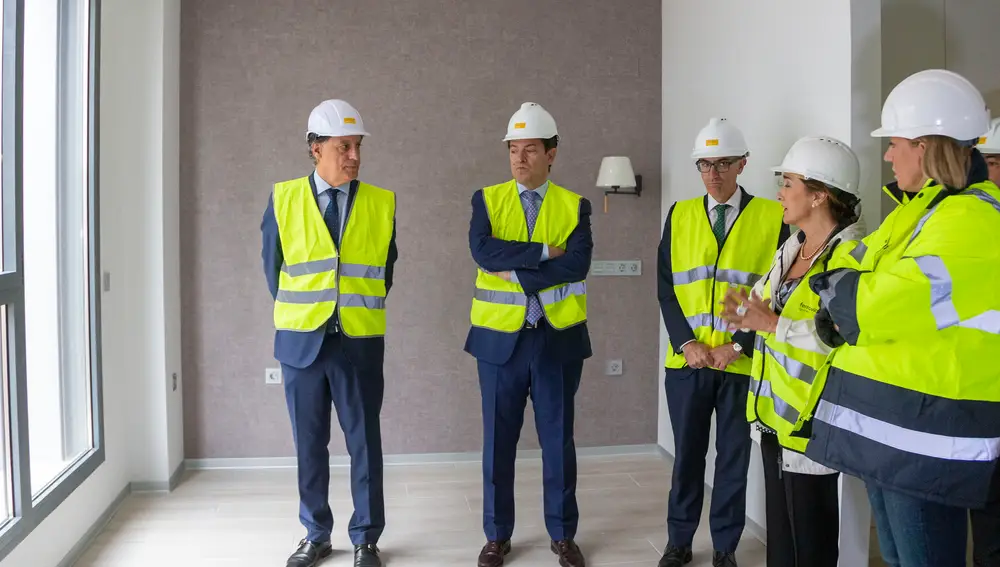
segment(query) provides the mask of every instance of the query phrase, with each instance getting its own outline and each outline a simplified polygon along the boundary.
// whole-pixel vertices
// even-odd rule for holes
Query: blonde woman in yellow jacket
[[[726,297],[722,316],[736,328],[756,333],[747,410],[747,420],[756,425],[753,437],[760,443],[765,477],[768,567],[836,567],[838,560],[839,511],[837,472],[802,455],[807,439],[795,431],[812,411],[823,385],[815,378],[832,349],[819,338],[813,319],[821,299],[807,285],[811,276],[826,270],[832,252],[846,247],[853,248],[864,235],[858,188],[860,173],[858,158],[846,144],[834,138],[808,136],[797,141],[787,153],[781,165],[773,169],[782,181],[777,197],[784,209],[783,222],[800,228],[780,247],[767,274],[754,285],[749,296],[741,291],[731,291]]]
[[[849,254],[857,268],[838,268],[811,278],[810,287],[822,298],[816,328],[827,343],[837,347],[817,377],[826,383],[812,417],[806,456],[820,463],[866,482],[884,562],[894,567],[965,567],[968,509],[981,509],[1000,496],[995,480],[1000,456],[1000,368],[993,362],[1000,349],[1000,199],[1000,190],[979,171],[983,160],[973,146],[989,126],[989,112],[979,91],[963,77],[945,70],[927,70],[908,77],[893,89],[883,107],[882,126],[872,135],[891,138],[884,158],[892,164],[899,188],[909,194],[876,231]]]

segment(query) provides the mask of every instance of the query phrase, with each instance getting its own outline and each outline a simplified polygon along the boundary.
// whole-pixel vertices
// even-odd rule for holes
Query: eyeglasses
[[[728,171],[732,165],[742,160],[743,157],[732,159],[725,159],[712,162],[705,160],[698,160],[695,165],[699,172],[704,173],[708,173],[713,167],[719,173],[724,173]]]

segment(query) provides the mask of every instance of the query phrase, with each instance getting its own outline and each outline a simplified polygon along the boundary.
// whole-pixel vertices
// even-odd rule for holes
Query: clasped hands
[[[549,255],[549,261],[565,254],[565,249],[552,245],[548,245]],[[510,281],[512,271],[490,272],[491,271],[482,270],[487,274],[498,277],[506,281]]]

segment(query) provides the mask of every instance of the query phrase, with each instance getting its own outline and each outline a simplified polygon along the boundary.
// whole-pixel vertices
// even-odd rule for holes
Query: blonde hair
[[[924,175],[948,187],[960,189],[966,188],[970,163],[971,148],[963,146],[956,140],[947,136],[931,135],[918,138],[914,142],[923,143],[925,147],[923,159],[923,171]]]

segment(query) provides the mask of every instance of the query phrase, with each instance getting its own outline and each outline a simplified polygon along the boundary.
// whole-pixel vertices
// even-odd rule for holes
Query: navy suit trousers
[[[483,459],[484,493],[483,526],[487,539],[501,541],[511,538],[515,518],[514,487],[515,457],[527,400],[531,397],[543,462],[543,492],[545,525],[551,538],[557,540],[574,538],[577,528],[579,515],[576,498],[577,466],[573,432],[574,424],[574,399],[580,383],[583,359],[565,361],[556,356],[550,343],[554,332],[543,324],[542,328],[521,331],[511,359],[500,365],[478,360],[478,368],[481,391],[484,434]]]
[[[384,392],[384,380],[380,366],[364,365],[350,359],[351,350],[344,348],[344,339],[339,335],[327,334],[316,360],[304,368],[296,368],[282,363],[286,398],[296,448],[300,505],[300,520],[307,530],[307,539],[317,542],[329,542],[334,522],[329,502],[330,471],[328,446],[330,441],[332,412],[331,405],[335,408],[351,459],[351,490],[355,510],[348,528],[353,544],[377,543],[385,524],[383,481],[383,461],[379,418]]]
[[[749,380],[747,376],[707,369],[666,369],[665,390],[675,445],[675,457],[668,506],[668,535],[670,543],[678,547],[690,547],[701,517],[705,483],[706,457],[709,445],[712,414],[716,416],[716,462],[710,514],[710,526],[715,551],[734,552],[745,528],[746,490],[751,448],[751,439],[746,414]]]

